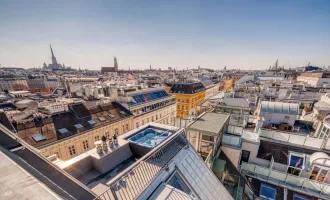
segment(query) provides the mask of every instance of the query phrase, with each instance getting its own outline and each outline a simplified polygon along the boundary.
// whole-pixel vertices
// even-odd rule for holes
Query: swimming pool
[[[133,136],[129,138],[129,142],[130,141],[140,145],[144,146],[148,148],[153,148],[162,142],[169,136],[169,132],[164,131],[157,129],[151,128],[147,128],[145,129]]]

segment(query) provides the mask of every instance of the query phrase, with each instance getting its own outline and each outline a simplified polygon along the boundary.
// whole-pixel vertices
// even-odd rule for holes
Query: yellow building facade
[[[169,93],[175,96],[177,104],[176,109],[176,117],[179,118],[184,118],[188,116],[191,109],[195,108],[196,109],[198,105],[204,101],[205,99],[206,90],[202,83],[185,83],[181,84],[173,84]]]

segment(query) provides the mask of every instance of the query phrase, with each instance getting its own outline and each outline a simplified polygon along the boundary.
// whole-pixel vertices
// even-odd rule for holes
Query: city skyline
[[[293,1],[289,3],[279,2],[242,2],[238,5],[227,2],[215,2],[183,1],[179,3],[167,2],[141,2],[137,4],[126,2],[98,2],[79,4],[75,2],[19,2],[3,1],[0,10],[0,25],[4,31],[0,31],[0,66],[11,66],[29,68],[42,66],[44,62],[51,63],[51,56],[48,48],[51,43],[58,62],[66,64],[75,68],[98,70],[103,66],[112,66],[114,56],[118,58],[119,69],[147,69],[151,66],[156,69],[169,67],[181,69],[202,67],[222,70],[225,65],[229,69],[237,68],[244,69],[268,69],[278,58],[280,66],[291,67],[298,67],[310,63],[321,67],[330,65],[329,53],[330,49],[330,26],[328,20],[330,16],[330,1]]]

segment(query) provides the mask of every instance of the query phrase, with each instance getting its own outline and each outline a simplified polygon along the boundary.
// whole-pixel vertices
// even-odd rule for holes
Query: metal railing
[[[241,173],[245,171],[246,172],[264,180],[271,182],[276,185],[277,184],[281,185],[283,187],[288,186],[288,188],[299,190],[301,192],[310,193],[311,191],[315,192],[314,196],[319,194],[321,198],[325,198],[324,195],[327,198],[330,198],[330,185],[325,183],[321,183],[313,180],[302,177],[297,176],[282,172],[269,168],[264,167],[250,163],[248,163],[242,162],[242,164],[240,168],[241,169]],[[296,187],[291,187],[294,186]]]
[[[109,189],[96,198],[98,200],[108,200],[112,199],[119,200],[128,200],[137,199],[153,181],[158,175],[162,170],[166,169],[168,162],[183,148],[188,145],[188,141],[187,141],[183,131],[182,130],[177,133],[173,134],[167,141],[154,149],[130,167],[118,175],[115,179],[111,180]]]

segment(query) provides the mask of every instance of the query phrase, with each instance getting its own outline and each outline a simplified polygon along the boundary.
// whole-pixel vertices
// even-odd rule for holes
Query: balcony
[[[292,190],[303,193],[315,196],[324,199],[330,199],[330,184],[321,183],[305,178],[278,171],[270,168],[264,167],[257,165],[243,162],[240,168],[242,174],[247,175],[272,184]]]
[[[303,146],[306,148],[310,148],[319,149],[323,148],[324,139],[320,139],[311,137],[308,137],[308,135],[304,135],[296,134],[290,132],[286,132],[276,131],[268,129],[259,129],[259,133],[260,137],[264,138],[271,139],[275,140],[279,142],[289,143],[298,145]]]

